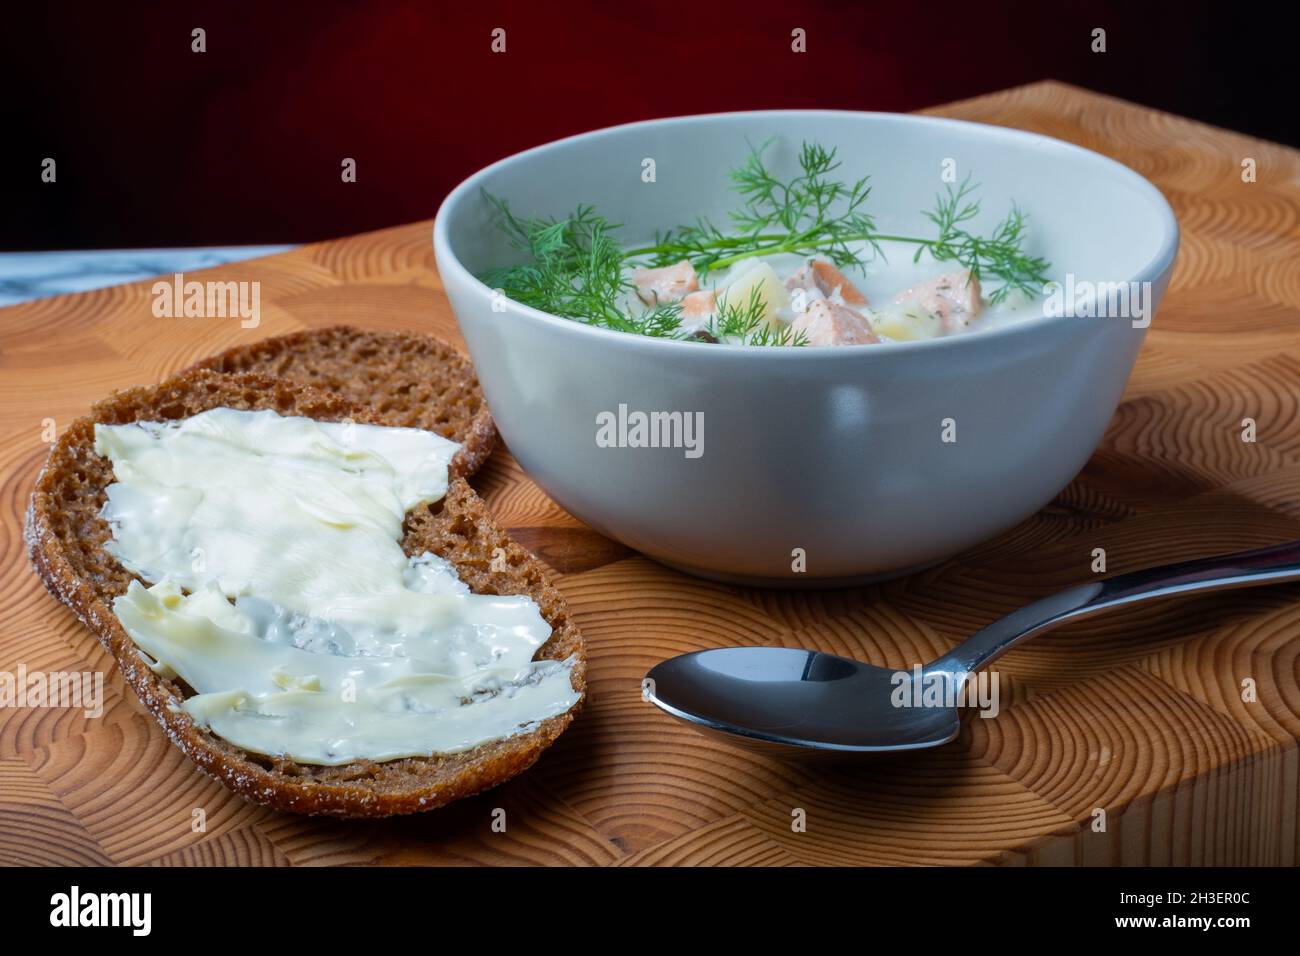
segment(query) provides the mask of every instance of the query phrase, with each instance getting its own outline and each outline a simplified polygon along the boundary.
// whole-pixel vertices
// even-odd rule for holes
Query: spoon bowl
[[[894,706],[909,674],[815,651],[777,647],[745,646],[696,651],[664,661],[647,673],[646,696],[660,708],[694,725],[700,731],[726,737],[732,743],[755,751],[791,754],[812,750],[858,753],[911,750],[937,746],[952,740],[961,728],[956,707]]]

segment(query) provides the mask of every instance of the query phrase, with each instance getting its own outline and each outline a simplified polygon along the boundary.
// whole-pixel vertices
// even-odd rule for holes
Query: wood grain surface
[[[1036,130],[1111,155],[1152,179],[1174,205],[1184,233],[1172,286],[1149,335],[1127,394],[1099,450],[1074,483],[1043,511],[1001,537],[920,574],[865,589],[799,593],[734,588],[697,580],[664,568],[592,532],[544,496],[501,449],[474,482],[501,522],[551,567],[590,643],[590,703],[577,723],[530,773],[496,790],[429,815],[378,822],[315,821],[272,812],[231,795],[183,758],[115,676],[111,660],[78,621],[45,593],[29,569],[19,529],[35,475],[45,455],[44,420],[61,428],[114,388],[151,381],[231,344],[336,321],[426,331],[461,342],[434,268],[427,221],[194,275],[262,283],[262,327],[244,331],[234,319],[154,319],[148,282],[32,302],[0,311],[0,671],[106,671],[105,713],[95,720],[74,709],[0,709],[0,862],[11,864],[734,864],[1295,864],[1300,724],[1300,586],[1228,592],[1097,618],[1014,652],[1000,662],[1004,710],[994,719],[971,718],[953,746],[846,767],[791,766],[732,749],[674,722],[640,699],[639,680],[652,663],[684,651],[745,642],[812,647],[900,667],[933,657],[979,626],[1033,598],[1089,577],[1092,548],[1105,547],[1110,573],[1300,537],[1300,153],[1055,83],[1041,83],[932,110],[936,114]],[[1258,441],[1240,440],[1245,417],[1258,421]],[[1242,182],[1242,160],[1256,161],[1257,183]],[[506,832],[493,831],[495,809],[506,810]]]

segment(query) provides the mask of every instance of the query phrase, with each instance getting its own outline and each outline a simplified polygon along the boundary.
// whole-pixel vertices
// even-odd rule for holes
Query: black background
[[[183,2],[7,4],[0,46],[5,139],[0,250],[310,241],[431,217],[447,190],[478,167],[521,148],[612,123],[683,113],[775,107],[911,110],[1050,77],[1273,140],[1300,145],[1294,34],[1277,17],[1292,5],[1104,2],[917,3],[755,2],[456,2],[183,3]],[[357,159],[358,183],[344,186],[339,176],[342,157]],[[59,164],[57,184],[40,183],[41,161],[49,155]],[[507,29],[507,54],[490,53],[491,30]],[[807,31],[807,54],[789,52],[793,27]],[[190,52],[192,28],[207,30],[207,53]],[[1107,53],[1090,51],[1094,27],[1107,30]]]

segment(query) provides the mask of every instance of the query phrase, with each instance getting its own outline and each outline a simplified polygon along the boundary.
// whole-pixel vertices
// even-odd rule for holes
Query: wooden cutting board
[[[731,588],[682,576],[597,535],[553,504],[501,450],[474,481],[500,521],[551,566],[590,642],[590,701],[578,722],[531,772],[504,787],[426,816],[378,822],[313,821],[272,812],[231,795],[181,756],[113,672],[112,661],[69,611],[52,601],[29,570],[20,528],[33,480],[45,453],[45,419],[60,429],[113,388],[151,381],[235,342],[336,322],[421,330],[461,341],[434,268],[428,221],[204,272],[201,278],[261,281],[262,327],[243,331],[234,320],[153,318],[149,282],[32,302],[0,311],[0,671],[107,671],[105,713],[95,720],[73,709],[0,709],[0,863],[221,863],[872,864],[1016,863],[1295,864],[1297,856],[1297,740],[1300,736],[1300,585],[1230,592],[1102,617],[1031,644],[1000,661],[1002,713],[969,720],[959,741],[940,750],[833,768],[774,763],[701,737],[641,700],[639,680],[652,663],[685,651],[744,642],[813,647],[900,668],[936,655],[979,626],[1033,598],[1090,577],[1093,548],[1105,548],[1110,573],[1300,537],[1300,153],[1055,83],[1041,83],[932,110],[935,114],[1035,130],[1111,155],[1152,179],[1170,199],[1185,231],[1174,280],[1107,437],[1080,477],[1041,513],[999,538],[923,573],[861,590],[798,593]],[[1256,420],[1257,442],[1242,441],[1243,418]],[[1242,182],[1244,160],[1254,160],[1257,182]],[[492,828],[496,809],[505,809],[505,833]]]

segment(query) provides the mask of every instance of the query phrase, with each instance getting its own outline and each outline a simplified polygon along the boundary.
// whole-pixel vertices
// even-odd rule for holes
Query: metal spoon
[[[904,707],[897,703],[901,672],[811,650],[754,646],[698,651],[674,657],[653,667],[645,677],[645,696],[670,714],[688,722],[699,731],[763,753],[794,756],[814,753],[903,751],[936,747],[955,739],[960,729],[958,709],[947,702],[918,707],[910,694],[903,695]],[[922,684],[955,687],[1013,647],[1058,626],[1114,608],[1165,597],[1300,580],[1300,541],[1175,564],[1120,575],[1069,589],[1030,604],[981,629],[951,651],[921,668]]]

